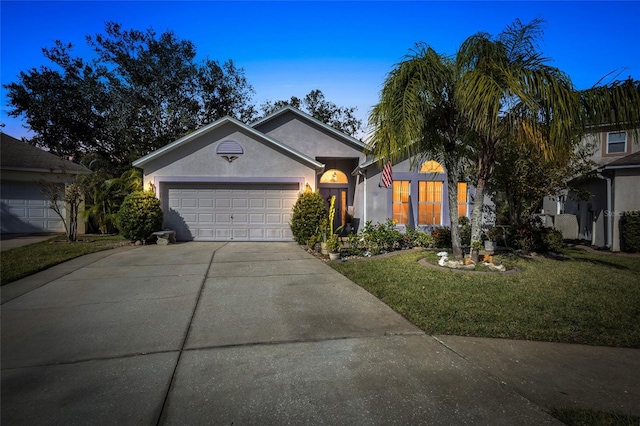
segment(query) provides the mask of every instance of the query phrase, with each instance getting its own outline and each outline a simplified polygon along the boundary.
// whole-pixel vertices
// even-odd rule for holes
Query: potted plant
[[[496,227],[493,227],[488,229],[485,233],[487,239],[484,242],[484,247],[486,251],[495,251],[495,247],[497,241],[501,235],[500,229]]]
[[[327,247],[329,254],[331,260],[336,260],[340,257],[339,253],[342,246],[342,242],[338,234],[334,233],[329,238],[327,241]]]
[[[321,237],[321,252],[324,256],[328,254],[327,242],[328,240],[327,236],[328,232],[328,221],[325,217],[321,222],[318,230]]]

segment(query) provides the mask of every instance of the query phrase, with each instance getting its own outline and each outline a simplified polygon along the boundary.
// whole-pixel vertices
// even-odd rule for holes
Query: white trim
[[[623,154],[627,153],[628,145],[628,135],[627,131],[622,130],[624,131],[619,131],[607,132],[606,135],[606,142],[605,140],[606,146],[605,151],[607,155],[612,154]],[[610,145],[609,136],[612,134],[621,134],[623,133],[624,135],[624,148],[622,151],[610,152],[609,147],[610,149]],[[615,142],[615,144],[619,144],[622,142]]]

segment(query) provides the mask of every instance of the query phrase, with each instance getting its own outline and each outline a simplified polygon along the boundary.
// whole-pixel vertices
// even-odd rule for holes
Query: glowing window
[[[439,181],[419,181],[418,206],[418,223],[421,225],[441,225],[442,195],[443,182]]]
[[[431,160],[430,160],[423,163],[420,169],[421,174],[422,173],[444,173],[444,171],[443,166],[439,163],[435,161]]]
[[[408,224],[409,202],[409,181],[393,181],[393,188],[392,211],[393,216],[392,219],[398,224]]]
[[[335,183],[346,184],[348,183],[348,179],[345,173],[337,169],[329,169],[322,175],[320,179],[320,183]]]
[[[467,212],[468,208],[468,186],[466,182],[458,182],[458,193],[457,197],[458,205],[458,216],[460,217],[464,216],[468,216]]]

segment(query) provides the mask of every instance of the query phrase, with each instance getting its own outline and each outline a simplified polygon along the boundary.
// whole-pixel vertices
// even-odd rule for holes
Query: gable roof
[[[4,133],[0,133],[0,168],[4,170],[37,171],[58,172],[65,171],[69,173],[75,173],[88,174],[92,171],[82,165],[61,158],[51,153],[28,144]]]
[[[632,168],[636,168],[640,167],[640,151],[625,156],[603,166],[602,169],[605,170],[611,169]]]
[[[249,133],[254,137],[277,149],[287,152],[300,161],[308,166],[317,170],[323,170],[325,165],[317,161],[282,143],[262,133],[232,117],[226,116],[183,137],[147,155],[136,160],[132,164],[136,167],[140,167],[149,162],[190,142],[195,139],[227,124],[232,124]]]
[[[262,118],[251,124],[253,128],[272,120],[287,113],[291,113],[310,123],[322,128],[348,144],[362,151],[366,148],[366,144],[361,141],[338,130],[302,111],[292,106],[286,106]]]

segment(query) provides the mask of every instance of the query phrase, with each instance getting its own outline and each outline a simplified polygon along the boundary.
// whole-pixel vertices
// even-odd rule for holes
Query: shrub
[[[451,248],[452,244],[451,237],[451,232],[449,228],[443,227],[437,227],[430,232],[433,238],[433,246],[437,248]]]
[[[138,240],[145,240],[154,232],[162,229],[163,217],[160,202],[153,191],[136,191],[128,195],[124,200],[117,214],[117,226],[123,236],[133,241]]]
[[[620,228],[621,242],[622,250],[630,252],[640,252],[640,211],[627,211],[622,213],[619,224]]]
[[[309,239],[307,243],[307,245],[310,249],[315,250],[316,246],[320,241],[320,237],[317,235],[312,235]]]
[[[561,232],[555,229],[545,228],[545,231],[543,239],[545,251],[549,251],[557,253],[561,251],[563,246],[563,236]]]
[[[431,233],[416,230],[411,232],[412,240],[414,246],[419,247],[425,248],[429,248],[433,247],[434,243],[434,239]]]
[[[290,227],[295,241],[299,244],[306,244],[310,241],[311,237],[319,234],[320,223],[327,218],[327,212],[324,201],[318,192],[305,191],[299,194],[298,198],[292,209],[292,215],[290,223]]]
[[[362,250],[367,251],[374,255],[403,248],[404,235],[395,228],[395,224],[390,218],[383,224],[378,223],[375,227],[369,220],[365,225],[361,235],[360,246]]]
[[[513,237],[512,243],[518,248],[525,251],[545,253],[550,251],[557,252],[561,251],[563,244],[563,237],[560,231],[542,226],[542,223],[539,218],[532,218],[532,219],[520,225],[514,229],[512,233]]]
[[[361,256],[363,252],[362,245],[361,246],[362,234],[357,234],[351,233],[353,234],[348,234],[347,238],[348,254],[352,256]]]
[[[338,234],[332,234],[330,238],[327,241],[327,249],[328,249],[330,253],[339,253],[340,250],[342,246],[342,242]]]

